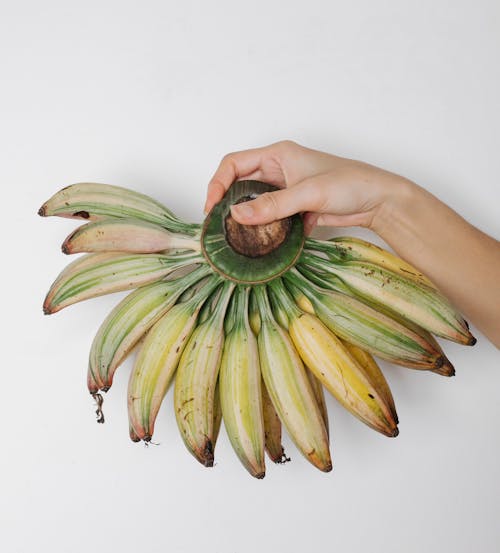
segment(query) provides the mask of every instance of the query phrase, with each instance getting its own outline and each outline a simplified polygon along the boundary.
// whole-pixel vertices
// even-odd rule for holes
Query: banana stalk
[[[148,332],[140,349],[130,376],[128,390],[128,403],[129,423],[139,438],[147,442],[151,440],[157,415],[176,369],[185,346],[194,329],[198,314],[204,302],[220,282],[220,277],[213,275],[205,285],[187,301],[178,304],[171,308]],[[213,413],[209,422],[213,423]]]
[[[52,285],[44,301],[43,310],[45,314],[51,314],[78,302],[106,294],[133,289],[162,279],[179,268],[193,264],[205,262],[202,257],[192,253],[180,255],[147,254],[96,253],[84,255],[68,265],[59,275]]]
[[[215,393],[224,341],[224,319],[227,307],[235,286],[232,282],[226,282],[219,296],[215,307],[211,315],[194,330],[180,358],[175,377],[174,398],[174,407],[175,415],[181,436],[188,450],[202,464],[208,467],[213,466],[214,458],[215,431],[214,422],[217,418]]]
[[[101,220],[105,218],[131,218],[138,219],[159,225],[172,231],[195,236],[200,233],[200,225],[194,224],[188,224],[180,220],[169,210],[159,202],[146,195],[118,186],[96,183],[78,183],[66,187],[59,191],[43,204],[38,213],[42,216],[56,216],[94,221]]]
[[[258,286],[254,290],[259,308],[261,327],[258,337],[258,341],[262,375],[271,400],[281,420],[295,444],[307,460],[325,473],[332,469],[328,437],[321,413],[302,362],[288,334],[274,319],[265,288]]]
[[[282,310],[286,311],[288,318],[288,330],[293,342],[303,361],[334,397],[351,413],[371,427],[387,436],[393,437],[398,434],[397,424],[390,410],[378,392],[366,376],[364,371],[335,335],[314,315],[301,311],[291,299],[281,280],[277,279],[270,284],[275,304],[280,302]]]
[[[180,295],[189,287],[210,273],[210,269],[204,265],[185,276],[171,281],[161,281],[140,288],[131,293],[120,302],[111,312],[101,325],[93,341],[89,357],[88,380],[89,391],[94,394],[100,390],[106,391],[111,387],[114,373],[117,368],[130,352],[138,341],[156,321],[166,313],[174,304]]]
[[[227,433],[234,450],[242,463],[251,475],[257,478],[263,478],[265,474],[264,449],[264,429],[261,386],[261,378],[257,340],[250,327],[248,317],[249,287],[238,287],[232,302],[232,324],[226,336],[219,374],[219,389],[223,418]]]
[[[155,224],[135,219],[126,219],[108,219],[88,223],[79,227],[66,238],[62,245],[63,254],[71,254],[85,252],[119,252],[142,253],[153,253],[168,250],[200,250],[200,244],[199,240],[186,235],[177,234]]]
[[[441,367],[445,362],[440,350],[424,337],[399,321],[374,309],[355,298],[334,290],[327,290],[315,285],[310,281],[324,282],[302,266],[303,275],[295,269],[289,271],[285,277],[287,286],[295,298],[304,306],[304,295],[313,307],[313,312],[331,331],[342,339],[354,344],[372,354],[396,364],[404,366],[429,370]]]
[[[451,305],[445,297],[436,290],[428,286],[418,285],[410,279],[371,263],[351,261],[341,263],[335,262],[331,259],[327,261],[315,255],[304,253],[301,260],[311,268],[321,272],[326,281],[336,288],[346,289],[356,296],[361,298],[371,304],[396,313],[406,319],[441,337],[466,345],[473,345],[476,341],[469,331],[465,322],[461,316]]]

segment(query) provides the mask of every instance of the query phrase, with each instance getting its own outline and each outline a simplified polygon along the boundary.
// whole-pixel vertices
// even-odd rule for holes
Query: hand
[[[383,204],[394,197],[397,190],[402,190],[408,182],[401,177],[368,164],[309,149],[290,141],[283,141],[264,147],[229,154],[224,157],[209,184],[205,209],[206,213],[217,203],[235,180],[254,179],[276,185],[284,190],[264,194],[255,200],[231,207],[233,216],[241,224],[262,224],[300,212],[305,212],[304,220],[306,233],[310,233],[315,225],[338,226],[363,226],[376,230],[377,215]]]
[[[363,226],[375,231],[401,256],[429,277],[473,323],[500,348],[500,323],[498,317],[498,303],[491,300],[498,297],[498,283],[500,279],[500,242],[478,230],[426,190],[405,178],[362,162],[343,158],[308,149],[288,140],[264,147],[230,154],[225,156],[209,184],[205,211],[209,211],[221,198],[235,180],[255,179],[279,186],[282,190],[261,195],[256,199],[232,207],[233,218],[243,224],[262,224],[300,212],[304,212],[305,231],[309,234],[315,225],[340,226]]]

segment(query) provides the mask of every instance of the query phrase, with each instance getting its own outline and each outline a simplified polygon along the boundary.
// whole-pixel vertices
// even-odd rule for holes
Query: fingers
[[[258,148],[229,154],[224,157],[208,185],[207,198],[204,210],[206,214],[211,210],[213,206],[220,201],[227,190],[234,181],[252,175],[254,179],[261,165],[263,148]]]
[[[231,206],[232,215],[236,221],[242,224],[265,224],[304,211],[313,211],[317,209],[317,198],[312,188],[306,183],[302,183],[297,186],[263,194],[254,200],[238,204]]]

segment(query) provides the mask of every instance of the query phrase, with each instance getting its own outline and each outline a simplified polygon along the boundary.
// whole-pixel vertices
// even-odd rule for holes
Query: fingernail
[[[235,205],[231,206],[232,213],[244,218],[250,218],[254,214],[254,210],[252,206],[245,204],[247,203],[241,203],[243,204]]]
[[[324,217],[323,216],[319,216],[316,221],[316,224],[319,226],[323,226],[325,223]]]

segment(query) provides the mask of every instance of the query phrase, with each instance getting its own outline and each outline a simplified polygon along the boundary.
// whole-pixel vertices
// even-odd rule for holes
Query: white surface
[[[147,449],[128,440],[125,398],[128,365],[121,368],[105,401],[107,424],[97,426],[85,382],[87,353],[94,331],[118,297],[91,300],[50,317],[42,316],[41,303],[49,284],[68,261],[58,249],[74,222],[36,217],[38,206],[61,186],[86,179],[130,186],[160,199],[185,219],[200,220],[206,185],[222,154],[288,137],[311,147],[365,160],[399,172],[427,187],[484,230],[499,236],[500,9],[497,1],[254,1],[2,2],[0,10],[0,180],[4,194],[2,217],[2,274],[3,340],[1,409],[4,433],[0,466],[0,548],[6,552],[193,552],[222,553],[333,551],[337,552],[498,552],[500,496],[500,371],[498,351],[479,334],[476,348],[444,345],[458,372],[453,380],[387,365],[386,372],[398,405],[401,435],[395,440],[376,435],[330,401],[335,471],[327,475],[315,471],[286,441],[293,463],[269,467],[264,481],[249,478],[221,434],[216,468],[207,471],[189,456],[178,436],[169,395],[154,438],[161,444]],[[366,231],[351,231],[374,240]]]

